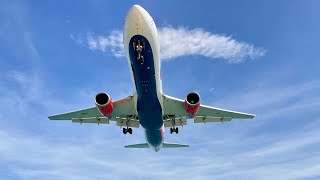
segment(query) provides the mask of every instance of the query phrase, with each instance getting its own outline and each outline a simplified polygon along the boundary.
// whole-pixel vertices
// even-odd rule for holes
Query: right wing
[[[134,97],[133,95],[122,99],[117,100],[113,102],[113,110],[112,114],[108,117],[103,116],[96,107],[92,107],[80,110],[65,113],[54,115],[47,117],[51,120],[72,120],[72,122],[83,123],[109,124],[109,120],[112,121],[116,121],[118,126],[139,127],[139,123],[134,103]]]
[[[202,105],[200,105],[200,107],[194,118],[194,123],[200,123],[219,122],[230,121],[233,119],[251,119],[255,117],[255,116],[256,115],[239,112],[222,109],[219,108]],[[163,101],[164,106],[164,110],[166,117],[164,121],[164,126],[167,127],[172,127],[172,119],[174,119],[175,126],[182,126],[187,125],[187,118],[189,118],[189,116],[186,112],[184,106],[184,102],[183,100],[172,97],[165,95],[163,95],[164,100]]]

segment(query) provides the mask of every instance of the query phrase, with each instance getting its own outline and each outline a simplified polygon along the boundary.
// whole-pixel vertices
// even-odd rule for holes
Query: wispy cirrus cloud
[[[249,43],[238,41],[231,36],[227,36],[225,35],[212,33],[200,28],[192,29],[184,27],[175,28],[171,27],[163,27],[158,29],[158,33],[161,47],[161,59],[165,61],[174,59],[180,57],[193,55],[206,57],[210,59],[223,59],[231,63],[237,63],[245,61],[247,59],[255,59],[265,55],[266,50]],[[109,52],[116,57],[122,57],[124,56],[122,31],[116,30],[105,36],[87,34],[85,38],[78,36],[71,35],[71,38],[79,44],[85,45],[87,47],[92,50],[96,50],[104,52]]]
[[[143,131],[135,130],[134,136],[121,136],[121,130],[113,124],[102,126],[86,125],[78,126],[69,122],[50,121],[43,117],[36,116],[32,113],[33,105],[40,105],[45,110],[55,111],[57,105],[39,103],[38,99],[43,97],[37,93],[33,93],[39,97],[29,99],[21,98],[21,102],[25,104],[27,113],[22,113],[21,109],[15,109],[15,116],[10,116],[10,122],[22,120],[35,124],[38,128],[47,127],[40,133],[34,133],[29,130],[0,128],[0,162],[0,167],[8,166],[8,172],[20,178],[27,179],[96,179],[107,178],[118,179],[126,177],[162,179],[166,177],[173,177],[203,179],[232,179],[236,177],[244,179],[260,179],[264,177],[275,179],[283,179],[304,178],[319,176],[319,158],[317,151],[320,142],[318,129],[320,121],[317,117],[313,124],[302,126],[297,130],[287,132],[283,135],[278,135],[271,132],[252,136],[248,135],[252,129],[240,129],[235,122],[227,123],[218,127],[216,123],[205,127],[190,123],[179,136],[167,136],[168,140],[174,142],[190,142],[191,148],[178,150],[163,149],[157,154],[149,149],[128,150],[122,147],[126,144],[143,142]],[[273,84],[265,85],[266,90],[259,94],[255,91],[249,91],[255,99],[260,99],[265,106],[257,106],[260,110],[269,109],[277,110],[291,105],[287,102],[298,97],[306,92],[312,96],[319,89],[318,82],[298,83],[290,88],[293,92],[271,100],[260,98],[271,93],[289,91],[285,86],[275,89],[266,88]],[[41,76],[33,79],[40,79],[36,81],[27,79],[28,73],[12,71],[0,80],[5,84],[12,82],[16,83],[21,91],[15,91],[16,95],[33,92],[47,91],[45,81],[41,80]],[[235,104],[239,100],[232,97],[224,104]],[[7,97],[13,92],[3,89],[1,97]],[[1,104],[8,108],[15,108],[16,104]],[[10,113],[2,112],[0,116],[9,117]],[[171,168],[168,164],[180,167],[183,163],[183,168]],[[307,98],[306,106],[315,99]],[[37,121],[29,121],[30,113]],[[288,113],[282,114],[277,111],[278,116],[285,117]],[[61,99],[58,104],[66,104],[65,100]],[[39,126],[41,120],[46,121],[45,125]],[[39,116],[45,116],[43,112],[38,110]],[[281,106],[274,108],[274,104],[281,104]],[[254,119],[250,124],[254,123],[260,119]],[[303,86],[303,90],[297,88]],[[232,123],[235,127],[229,127]],[[272,117],[267,120],[272,121]],[[253,107],[244,107],[250,109]]]
[[[166,136],[171,142],[189,142],[191,147],[187,149],[176,150],[163,149],[157,154],[149,149],[128,150],[121,147],[124,145],[143,141],[142,131],[136,130],[134,136],[120,136],[120,130],[112,124],[105,126],[84,125],[80,127],[70,122],[49,121],[43,117],[47,122],[45,126],[39,126],[48,128],[44,132],[35,134],[26,130],[17,130],[0,128],[0,159],[8,168],[7,172],[24,179],[95,179],[108,178],[119,179],[128,176],[136,178],[145,178],[162,179],[167,176],[185,178],[192,177],[196,179],[232,179],[236,177],[244,179],[270,179],[302,179],[319,176],[320,171],[318,150],[320,141],[318,128],[320,124],[319,118],[315,118],[313,123],[292,131],[287,132],[283,135],[278,135],[271,132],[254,136],[247,135],[252,129],[241,129],[237,126],[230,127],[234,122],[221,125],[214,124],[205,127],[190,123],[179,136]],[[295,85],[296,87],[308,85],[304,91],[294,88],[296,92],[271,102],[263,98],[261,103],[266,102],[266,106],[258,108],[263,109],[271,108],[276,104],[294,99],[303,92],[315,91],[319,88],[317,83],[303,83]],[[19,88],[29,91],[27,84],[31,83],[19,72],[8,73],[8,78],[19,84]],[[30,115],[30,108],[28,108],[29,113],[21,113],[20,109],[15,109],[16,113],[15,117],[10,117],[10,121],[27,120]],[[29,106],[40,103],[34,98],[29,100],[21,98],[22,102]],[[233,104],[239,100],[232,98],[226,101]],[[183,168],[172,168],[167,164],[175,165],[179,167],[183,164]],[[62,129],[72,129],[70,132],[58,132]],[[278,116],[285,117],[287,113],[278,113]],[[263,92],[255,98],[263,97],[266,92]],[[291,104],[285,104],[278,108],[272,110],[280,109]],[[50,106],[51,112],[57,106]],[[37,92],[41,86],[35,86]],[[61,100],[60,105],[64,104],[65,100]],[[250,124],[254,123],[260,119],[255,119]],[[6,105],[10,107],[16,107],[12,104]],[[213,130],[210,132],[203,129]],[[231,128],[231,131],[224,131]],[[136,159],[143,159],[141,162]],[[270,89],[271,93],[275,89]],[[38,122],[42,118],[37,118]],[[272,121],[272,117],[267,120]],[[5,166],[0,163],[0,167]],[[132,166],[133,162],[137,166]]]
[[[95,50],[104,52],[104,53],[108,52],[112,54],[113,56],[118,57],[123,57],[124,55],[123,42],[123,37],[122,32],[118,30],[114,30],[107,36],[97,36],[91,33],[89,33],[84,37],[80,35],[76,35],[72,34],[71,33],[70,38],[76,42],[77,44],[86,46],[87,47],[91,50]]]
[[[221,35],[212,33],[200,28],[194,29],[190,29],[182,27],[179,28],[165,27],[159,29],[159,33],[161,48],[162,58],[167,60],[175,58],[180,56],[191,55],[199,55],[204,56],[211,59],[219,58],[227,60],[228,62],[235,63],[241,62],[247,59],[254,59],[261,56],[264,56],[266,52],[263,48],[258,48],[251,44],[244,42],[238,41],[230,36]]]

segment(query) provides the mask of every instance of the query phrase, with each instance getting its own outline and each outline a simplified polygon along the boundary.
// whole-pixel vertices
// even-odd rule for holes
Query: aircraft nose
[[[130,9],[128,15],[128,17],[132,18],[137,17],[135,18],[140,18],[140,17],[142,14],[143,8],[141,6],[137,5],[133,5]]]
[[[148,17],[147,13],[141,6],[137,5],[133,5],[130,9],[126,18],[125,23],[125,29],[131,33],[131,32],[134,34],[140,34],[144,32],[144,30],[147,26],[147,17]],[[128,32],[127,32],[125,33],[130,33]]]
[[[152,26],[153,21],[151,17],[145,9],[138,5],[133,5],[129,10],[124,23],[123,39],[125,44],[126,53],[128,53],[128,44],[133,36],[137,35],[148,36],[154,31],[156,31],[155,26]]]

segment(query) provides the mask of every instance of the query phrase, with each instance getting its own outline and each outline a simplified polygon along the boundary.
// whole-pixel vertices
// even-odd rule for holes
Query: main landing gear
[[[178,127],[175,127],[176,123],[176,120],[174,116],[173,116],[169,119],[171,119],[171,123],[172,127],[170,129],[170,133],[171,135],[174,131],[177,135],[178,133]]]
[[[132,128],[123,128],[123,134],[128,134],[126,133],[132,134]]]
[[[178,133],[178,127],[174,127],[170,128],[170,133],[171,135],[174,131],[177,135]]]

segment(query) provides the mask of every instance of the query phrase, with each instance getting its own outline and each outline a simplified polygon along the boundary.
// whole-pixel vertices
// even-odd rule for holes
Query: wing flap
[[[164,127],[182,126],[183,126],[187,125],[187,121],[186,117],[176,117],[172,116],[174,117],[168,117],[164,119],[163,124],[164,122]],[[174,118],[174,122],[173,120]]]
[[[233,119],[230,117],[212,117],[200,116],[196,116],[194,119],[194,123],[200,123],[215,122],[219,122],[230,121]]]
[[[90,123],[105,124],[109,124],[109,119],[106,117],[100,117],[98,118],[72,118],[72,122],[77,123]]]

